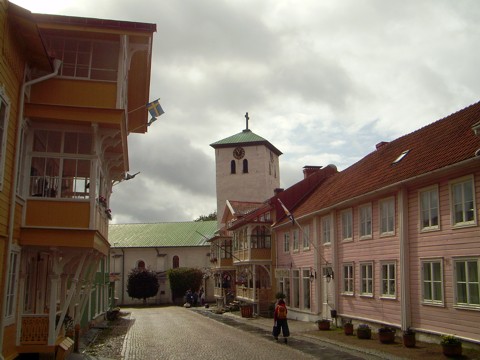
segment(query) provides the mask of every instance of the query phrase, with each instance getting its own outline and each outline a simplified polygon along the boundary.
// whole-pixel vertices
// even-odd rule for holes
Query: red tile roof
[[[383,145],[348,168],[331,176],[297,207],[290,210],[297,219],[301,216],[307,215],[319,210],[331,207],[353,198],[426,174],[475,157],[476,150],[480,148],[480,138],[474,134],[472,128],[480,119],[480,102],[479,102],[411,133]],[[394,165],[393,163],[405,150],[409,150],[408,154],[400,161]],[[288,218],[282,221],[287,222]]]

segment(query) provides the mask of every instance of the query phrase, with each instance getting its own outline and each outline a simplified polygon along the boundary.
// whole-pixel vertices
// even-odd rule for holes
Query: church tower
[[[246,129],[239,133],[210,144],[215,149],[217,214],[218,223],[220,226],[227,200],[251,202],[263,202],[274,195],[274,190],[280,187],[279,157],[282,153],[268,141],[248,129],[248,113],[246,113]]]

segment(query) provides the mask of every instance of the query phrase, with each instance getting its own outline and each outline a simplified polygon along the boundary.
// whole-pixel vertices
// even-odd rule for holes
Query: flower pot
[[[410,333],[412,334],[403,334],[403,345],[408,348],[412,348],[416,346],[416,338],[415,333]]]
[[[379,340],[381,343],[388,344],[393,343],[395,339],[395,332],[393,331],[384,331],[378,333]]]
[[[459,344],[453,344],[451,345],[447,344],[443,344],[442,347],[443,354],[448,357],[460,357],[462,354],[462,345],[461,343]]]
[[[353,324],[349,323],[346,323],[344,326],[344,331],[345,335],[353,335],[354,327],[353,329]]]
[[[328,320],[320,320],[322,321],[318,321],[318,329],[321,330],[329,330],[330,328],[330,321]]]
[[[241,311],[241,316],[245,318],[251,318],[253,313],[253,309],[252,306],[248,305],[244,305],[240,307]]]
[[[357,328],[357,338],[362,339],[371,339],[371,329],[369,328]]]

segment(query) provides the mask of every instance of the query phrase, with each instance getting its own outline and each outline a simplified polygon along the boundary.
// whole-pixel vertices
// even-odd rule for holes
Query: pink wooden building
[[[285,204],[295,218],[294,225],[282,209],[276,212],[284,216],[273,225],[273,235],[276,240],[276,263],[275,280],[278,289],[286,293],[291,317],[308,320],[337,316],[336,321],[352,320],[353,324],[367,323],[373,326],[389,325],[401,329],[412,328],[425,337],[444,334],[453,334],[473,343],[480,343],[480,233],[477,204],[480,196],[480,139],[477,135],[480,124],[480,102],[393,141],[379,143],[374,151],[343,171],[333,172],[309,195],[295,204]]]

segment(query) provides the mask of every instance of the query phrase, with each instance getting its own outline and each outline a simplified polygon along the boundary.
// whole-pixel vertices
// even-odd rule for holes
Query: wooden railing
[[[49,326],[49,321],[48,314],[43,315],[23,315],[22,320],[21,337],[20,341],[22,345],[42,345],[47,344],[48,340]]]

